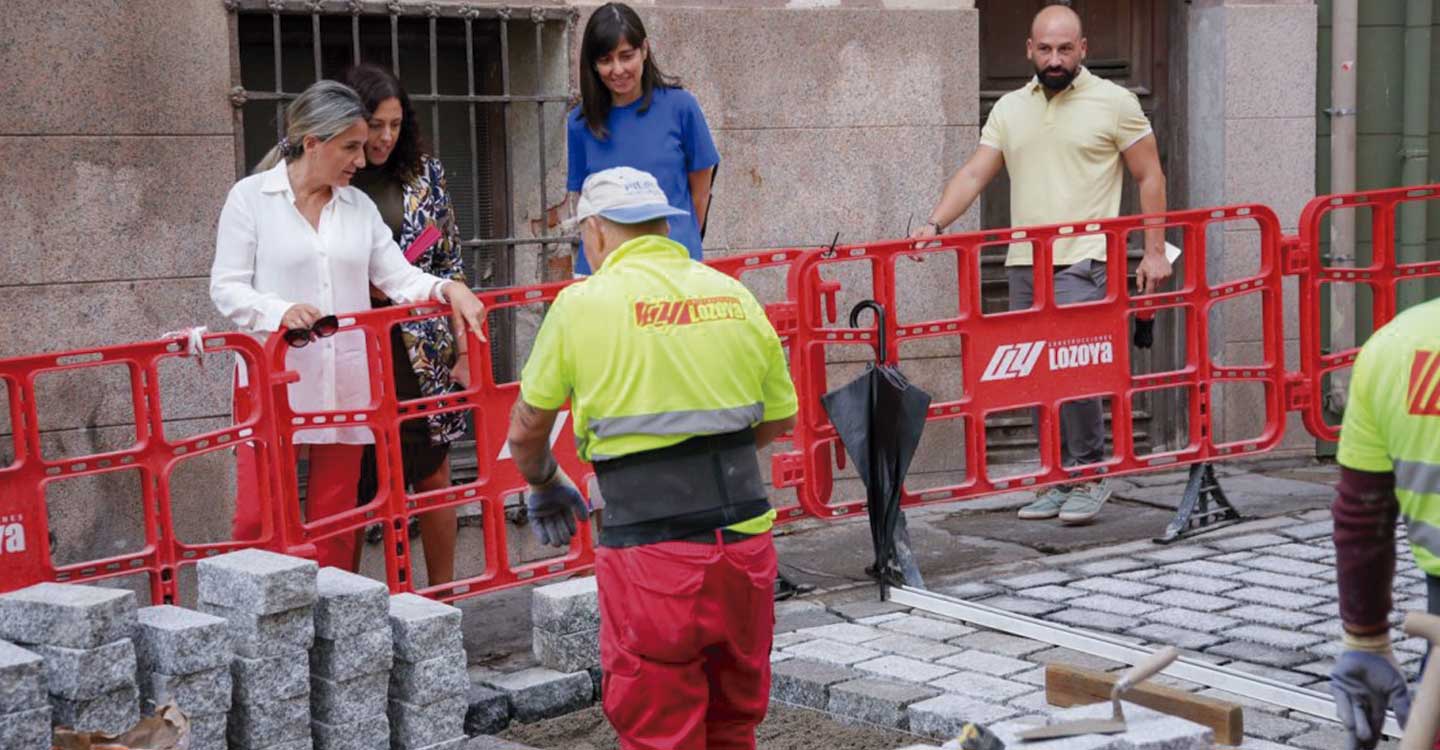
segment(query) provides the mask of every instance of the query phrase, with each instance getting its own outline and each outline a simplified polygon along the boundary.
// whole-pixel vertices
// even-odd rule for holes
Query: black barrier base
[[[1159,544],[1168,544],[1189,536],[1235,524],[1243,520],[1242,516],[1230,502],[1219,484],[1211,464],[1203,463],[1192,465],[1182,501],[1163,535],[1152,540]]]

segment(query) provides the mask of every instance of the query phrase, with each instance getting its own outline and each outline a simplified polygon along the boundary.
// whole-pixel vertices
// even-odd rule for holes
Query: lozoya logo
[[[1046,345],[1046,341],[1035,341],[1000,346],[994,353],[981,379],[981,382],[1019,378],[1027,376],[1033,371],[1034,367]]]
[[[0,554],[9,553],[22,553],[26,551],[26,541],[25,530],[22,516],[10,516],[8,517],[0,517]]]

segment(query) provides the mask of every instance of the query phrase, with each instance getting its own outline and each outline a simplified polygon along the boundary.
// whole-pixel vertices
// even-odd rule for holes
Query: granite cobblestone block
[[[1133,598],[1145,596],[1161,590],[1159,586],[1116,578],[1100,577],[1093,577],[1072,582],[1067,586],[1083,589],[1100,594],[1106,594],[1117,597],[1126,597]]]
[[[132,635],[140,670],[176,675],[200,672],[228,665],[233,656],[228,624],[224,619],[198,611],[170,605],[159,605],[138,609],[137,623]]]
[[[1248,567],[1263,571],[1281,575],[1308,578],[1324,573],[1332,567],[1316,563],[1273,554],[1273,551],[1267,550],[1270,554],[1260,556],[1244,563]]]
[[[1032,691],[1032,686],[1017,682],[974,672],[962,671],[931,682],[928,684],[947,693],[963,695],[981,700],[998,701],[1007,701]]]
[[[595,688],[588,672],[578,672],[567,674],[542,667],[534,667],[516,672],[491,676],[484,681],[487,685],[510,696],[510,705],[517,721],[530,722],[570,713],[589,705],[594,698]]]
[[[1327,640],[1324,636],[1287,629],[1258,625],[1245,625],[1228,631],[1224,634],[1231,638],[1257,643],[1277,649],[1303,649]]]
[[[892,602],[867,599],[836,605],[829,609],[834,612],[849,620],[856,621],[867,618],[890,614],[898,614],[908,613],[911,608]]]
[[[92,649],[129,637],[136,621],[136,599],[132,591],[74,584],[64,584],[44,582],[0,596],[0,639],[19,644],[37,644],[76,649]]]
[[[91,699],[135,683],[137,665],[134,644],[128,637],[96,648],[86,649],[75,649],[37,644],[31,648],[44,659],[46,681],[50,694],[72,700]]]
[[[1022,590],[1024,597],[1054,603],[1062,603],[1086,595],[1092,592],[1082,589],[1072,588],[1068,586],[1061,586],[1049,585]]]
[[[1069,603],[1069,606],[1085,608],[1120,616],[1137,617],[1160,608],[1159,604],[1147,602],[1142,600],[1104,594],[1097,594],[1076,599]],[[1162,592],[1154,596],[1160,597],[1171,592]]]
[[[866,648],[927,661],[933,661],[961,652],[960,647],[925,638],[900,634],[893,634],[865,643]]]
[[[337,568],[327,567],[319,570],[316,577],[317,598],[314,608],[315,635],[321,638],[336,639],[386,628],[388,624],[389,592],[386,584]]]
[[[392,632],[394,658],[412,662],[423,661],[439,654],[450,653],[464,648],[461,630],[461,612],[457,608],[410,593],[403,593],[390,597],[388,617]]]
[[[532,599],[532,627],[560,635],[595,630],[600,627],[597,579],[592,575],[534,588]]]
[[[187,713],[187,718],[190,723],[190,744],[188,750],[227,750],[228,714],[223,712],[215,714],[191,715]]]
[[[1193,631],[1162,624],[1147,624],[1129,631],[1129,633],[1157,645],[1170,645],[1187,650],[1200,651],[1221,642],[1225,639],[1217,635]]]
[[[232,699],[232,676],[229,667],[220,667],[212,669],[183,675],[169,675],[157,672],[143,672],[138,682],[144,710],[148,713],[153,713],[155,709],[168,703],[173,703],[188,715],[227,713],[230,708]]]
[[[1111,576],[1143,569],[1150,566],[1151,562],[1125,557],[1116,557],[1079,564],[1071,567],[1072,571],[1082,576]]]
[[[973,722],[982,725],[987,725],[1013,717],[1018,713],[1015,709],[957,695],[945,694],[911,704],[908,708],[909,731],[918,735],[939,739],[949,739],[957,736],[965,724]]]
[[[1331,554],[1326,550],[1316,545],[1308,543],[1293,543],[1265,549],[1268,554],[1278,556],[1310,562],[1323,561]]]
[[[139,695],[133,680],[128,684],[93,698],[73,700],[51,694],[50,699],[52,718],[55,724],[69,727],[81,732],[96,731],[111,734],[119,734],[132,728],[139,720]]]
[[[1333,520],[1322,520],[1305,524],[1283,528],[1279,530],[1279,534],[1299,540],[1306,541],[1322,538],[1330,538],[1333,534]]]
[[[829,688],[833,685],[860,679],[864,676],[854,669],[806,659],[797,658],[772,667],[771,699],[790,704],[825,711],[829,700]]]
[[[314,750],[390,750],[390,729],[388,717],[383,713],[346,724],[336,725],[312,719],[311,728]]]
[[[308,694],[297,697],[252,704],[240,702],[234,704],[230,713],[227,733],[231,745],[256,750],[289,741],[310,738],[310,706]]]
[[[236,657],[231,665],[233,692],[233,702],[239,704],[262,704],[268,701],[292,699],[308,695],[310,688],[310,676],[308,659],[292,655],[254,659],[246,657]]]
[[[1313,587],[1322,582],[1309,578],[1270,572],[1263,570],[1252,570],[1235,577],[1239,580],[1252,585],[1268,587],[1288,591],[1304,590]]]
[[[1147,614],[1145,619],[1157,623],[1179,628],[1194,630],[1207,633],[1216,633],[1238,625],[1240,621],[1230,617],[1180,608],[1166,608]]]
[[[1226,552],[1236,552],[1277,546],[1291,542],[1290,538],[1271,533],[1259,533],[1215,539],[1208,542],[1210,546]]]
[[[446,697],[465,694],[471,685],[466,670],[466,654],[462,649],[419,662],[396,661],[390,672],[388,687],[389,696],[393,699],[412,701],[421,696]]]
[[[1321,605],[1326,601],[1318,597],[1270,588],[1255,586],[1250,586],[1226,593],[1228,597],[1247,602],[1290,609],[1307,609]]]
[[[456,696],[421,704],[390,700],[388,713],[391,735],[391,746],[397,750],[415,750],[451,740],[463,736],[467,705],[464,696]],[[589,681],[586,675],[586,688],[588,693]]]
[[[318,565],[313,561],[253,548],[205,559],[196,564],[199,602],[258,615],[269,615],[312,606],[316,603]]]
[[[1062,585],[1079,577],[1063,570],[1056,569],[1005,577],[996,580],[995,583],[1013,590],[1048,585]]]
[[[45,705],[20,711],[0,713],[0,736],[6,743],[2,746],[7,750],[51,750],[53,736],[50,705]]]
[[[559,634],[536,627],[532,632],[532,647],[535,658],[541,666],[561,672],[574,672],[600,666],[599,630],[595,629],[564,634]]]
[[[1033,617],[1042,617],[1065,608],[1065,604],[1028,598],[1021,596],[1000,596],[985,600],[986,605]]]
[[[48,706],[44,661],[39,654],[4,641],[0,641],[0,714],[12,714]]]
[[[858,645],[885,636],[884,632],[876,628],[847,622],[804,629],[796,631],[800,635],[816,639],[826,639],[832,641],[854,645]]]
[[[975,628],[956,622],[910,614],[878,625],[879,629],[937,641],[947,641],[977,632]]]
[[[1049,644],[1005,633],[987,630],[972,633],[950,641],[955,645],[1011,657],[1022,657],[1051,648]]]
[[[1197,560],[1217,555],[1217,550],[1200,545],[1175,545],[1137,555],[1141,559],[1146,560],[1154,564],[1164,565],[1182,563],[1188,564]]]
[[[1246,568],[1233,564],[1220,562],[1210,559],[1204,559],[1175,564],[1165,565],[1160,569],[1168,573],[1176,573],[1206,577],[1214,579],[1224,579],[1244,572]]]
[[[987,674],[999,677],[1007,677],[1030,669],[1035,666],[1030,662],[1001,655],[975,650],[968,650],[956,655],[941,659],[938,663],[962,670]]]
[[[1236,606],[1240,603],[1234,599],[1186,590],[1170,589],[1147,597],[1146,601],[1152,604],[1175,608],[1179,608],[1209,612],[1219,612]]]
[[[881,652],[861,646],[820,639],[809,641],[787,648],[786,652],[796,657],[814,660],[840,666],[847,666],[881,656]]]
[[[909,715],[907,710],[910,705],[939,695],[941,691],[920,685],[865,678],[835,685],[830,688],[827,712],[847,723],[861,722],[905,730],[909,729]]]
[[[854,667],[857,671],[894,681],[926,683],[957,671],[949,667],[896,655],[886,655],[870,660],[857,663]]]
[[[389,675],[383,671],[341,682],[333,681],[322,677],[312,676],[310,680],[310,695],[312,718],[333,725],[343,725],[352,724],[371,716],[387,714],[389,698]]]
[[[1083,609],[1077,607],[1054,613],[1048,617],[1053,621],[1078,627],[1115,633],[1122,633],[1134,625],[1136,621],[1134,617]]]
[[[342,637],[338,639],[317,638],[309,656],[311,673],[337,681],[343,681],[370,674],[390,670],[394,662],[391,631],[387,628]]]
[[[1220,577],[1174,572],[1152,578],[1151,582],[1158,586],[1168,589],[1180,589],[1205,594],[1216,595],[1245,586],[1229,577]]]
[[[470,736],[494,734],[503,730],[510,724],[511,708],[509,697],[504,692],[479,684],[471,684],[467,690],[466,695],[467,706],[464,725],[464,732]]]
[[[291,655],[307,651],[314,645],[315,635],[313,607],[304,606],[269,614],[257,614],[212,603],[200,602],[202,612],[227,620],[232,650],[235,655],[250,658],[261,658],[284,655]]]
[[[1250,663],[1281,668],[1290,668],[1315,660],[1314,653],[1287,650],[1248,641],[1228,641],[1206,649],[1205,653]]]
[[[1232,616],[1244,621],[1277,627],[1297,629],[1312,625],[1325,619],[1323,616],[1303,611],[1290,610],[1254,604],[1249,604],[1226,611],[1227,616]]]

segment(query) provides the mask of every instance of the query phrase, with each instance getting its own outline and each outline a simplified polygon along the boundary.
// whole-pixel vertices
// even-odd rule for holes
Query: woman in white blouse
[[[288,106],[286,135],[251,174],[231,188],[220,217],[209,293],[220,312],[245,331],[265,333],[286,329],[293,347],[287,365],[301,376],[288,390],[292,407],[303,412],[362,408],[371,401],[364,335],[358,331],[334,332],[333,315],[370,309],[369,287],[372,283],[389,297],[400,302],[440,301],[452,304],[457,334],[483,337],[484,306],[465,285],[426,274],[407,262],[372,200],[348,182],[366,163],[367,113],[357,93],[339,82],[320,80]],[[306,517],[311,521],[353,508],[363,445],[375,442],[368,428],[332,427],[298,432],[294,442],[310,446]],[[231,535],[237,540],[259,539],[264,525],[259,506],[255,452],[244,445],[237,452],[237,504]],[[348,569],[353,566],[354,534],[341,534],[317,543],[319,564]],[[237,417],[248,410],[237,387]],[[243,384],[244,370],[238,370],[237,385]]]

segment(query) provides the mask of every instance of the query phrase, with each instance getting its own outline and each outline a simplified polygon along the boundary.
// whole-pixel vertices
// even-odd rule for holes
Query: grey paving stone
[[[961,599],[980,599],[985,597],[1003,593],[1004,589],[994,584],[986,582],[965,582],[940,589],[941,593]]]
[[[1049,644],[1005,633],[985,630],[976,632],[954,639],[951,644],[1006,656],[1021,657],[1051,648]]]
[[[1167,546],[1152,551],[1139,554],[1137,558],[1156,564],[1164,565],[1187,562],[1217,555],[1218,551],[1209,547],[1201,545],[1182,544],[1173,546]]]
[[[133,642],[128,637],[93,649],[74,649],[52,646],[38,645],[30,647],[43,658],[48,689],[52,695],[73,700],[91,699],[128,685],[134,685],[137,666]]]
[[[1054,709],[1048,703],[1044,690],[1037,690],[1031,689],[1033,691],[1008,701],[1005,704],[1019,711],[1031,713],[1046,713]]]
[[[1178,608],[1168,608],[1147,614],[1145,619],[1150,621],[1175,627],[1209,633],[1215,633],[1239,625],[1241,621],[1226,616]]]
[[[1121,663],[1062,647],[1049,647],[1044,650],[1030,654],[1026,659],[1041,664],[1063,664],[1080,668],[1104,671],[1110,671],[1127,665]]]
[[[863,618],[896,613],[908,613],[911,608],[888,601],[863,600],[832,606],[830,610],[849,620],[857,621]]]
[[[1226,593],[1228,597],[1253,603],[1290,609],[1307,609],[1318,606],[1326,601],[1318,597],[1270,588],[1255,586],[1250,586]]]
[[[511,707],[508,695],[501,691],[480,684],[473,684],[468,687],[466,694],[467,706],[463,731],[469,736],[493,734],[504,730],[510,723]]]
[[[1248,641],[1229,641],[1206,649],[1206,653],[1247,662],[1282,668],[1291,667],[1314,660],[1314,656],[1304,652],[1284,650]]]
[[[978,650],[968,650],[959,654],[942,659],[937,663],[958,669],[973,672],[978,672],[999,677],[1006,677],[1032,669],[1034,664],[1028,661]]]
[[[456,696],[425,704],[416,704],[392,700],[389,704],[389,718],[391,734],[391,747],[397,750],[415,750],[451,740],[463,736],[467,705],[464,696]],[[586,688],[590,687],[586,676]]]
[[[1080,608],[1076,607],[1051,614],[1047,619],[1064,624],[1115,633],[1123,633],[1138,624],[1136,618]]]
[[[1241,564],[1257,556],[1258,552],[1244,551],[1239,551],[1219,555],[1211,559],[1214,561],[1227,564]]]
[[[531,612],[533,627],[556,634],[565,634],[598,630],[600,626],[597,579],[592,575],[537,587],[533,590]]]
[[[201,560],[196,564],[199,601],[257,615],[268,615],[314,605],[317,596],[316,581],[319,566],[312,561],[252,548]]]
[[[1150,580],[1151,584],[1169,589],[1179,589],[1213,595],[1238,588],[1244,585],[1228,577],[1215,577],[1174,572],[1159,576]]]
[[[403,593],[390,597],[389,620],[392,631],[394,658],[406,661],[417,662],[442,654],[451,653],[464,645],[461,630],[461,612],[454,607],[410,593]]]
[[[1314,730],[1289,738],[1286,742],[1293,748],[1303,748],[1307,750],[1341,750],[1349,746],[1346,732],[1339,728]]]
[[[911,614],[878,625],[879,629],[937,641],[946,641],[976,632],[975,628],[953,621]]]
[[[536,750],[534,748],[505,740],[498,737],[486,736],[476,736],[469,739],[468,744],[464,745],[464,750]]]
[[[1210,559],[1196,560],[1165,566],[1161,569],[1169,573],[1175,573],[1221,579],[1243,573],[1247,569],[1239,565],[1221,562]]]
[[[269,701],[252,705],[241,702],[234,703],[229,714],[230,720],[226,731],[231,745],[258,749],[293,740],[305,739],[309,741],[311,716],[308,695],[300,697]]]
[[[1162,568],[1152,567],[1116,574],[1115,577],[1125,580],[1142,581],[1147,581],[1164,573],[1165,572]]]
[[[261,704],[268,701],[290,699],[307,695],[310,689],[310,676],[308,659],[296,656],[280,656],[255,659],[236,656],[231,665],[233,703]]]
[[[129,636],[135,624],[135,595],[131,591],[73,584],[63,584],[44,582],[0,596],[0,639],[19,644],[38,644],[78,649],[93,649]]]
[[[1012,590],[1029,588],[1047,585],[1057,585],[1066,583],[1079,577],[1064,570],[1052,569],[1032,573],[1010,576],[997,579],[993,582]]]
[[[136,614],[137,624],[132,633],[139,669],[175,675],[204,671],[228,665],[233,655],[227,620],[195,610],[169,605],[141,607]]]
[[[1154,563],[1150,561],[1127,557],[1118,557],[1083,563],[1070,567],[1073,572],[1082,576],[1108,576],[1150,568]]]
[[[1304,577],[1288,575],[1261,570],[1253,570],[1239,575],[1237,579],[1252,585],[1267,587],[1289,591],[1302,591],[1324,582]]]
[[[907,616],[907,613],[898,612],[888,614],[878,615],[856,619],[855,622],[862,625],[876,626],[882,623],[898,619]]]
[[[231,708],[232,688],[232,676],[229,668],[224,666],[199,672],[182,675],[171,675],[155,672],[143,672],[138,680],[143,711],[153,714],[157,707],[172,703],[188,715],[224,714]]]
[[[1178,589],[1171,589],[1146,597],[1146,602],[1167,607],[1212,612],[1222,611],[1236,606],[1241,602],[1225,597]]]
[[[1305,578],[1313,577],[1329,570],[1331,566],[1315,563],[1274,554],[1272,550],[1266,550],[1267,554],[1261,555],[1245,562],[1244,566],[1275,574]],[[1273,585],[1257,581],[1253,581],[1261,585]]]
[[[1246,625],[1226,631],[1225,635],[1231,638],[1253,642],[1279,649],[1303,649],[1326,640],[1324,636],[1287,629],[1258,625]]]
[[[44,662],[39,654],[0,640],[0,714],[10,714],[48,706]]]
[[[1270,548],[1266,548],[1265,552],[1272,555],[1312,562],[1325,559],[1330,553],[1325,549],[1312,544],[1298,543],[1292,543]]]
[[[1085,590],[1063,586],[1049,585],[1023,590],[1022,594],[1026,598],[1050,602],[1062,603],[1092,593]]]
[[[343,681],[369,674],[389,670],[395,661],[390,629],[383,628],[362,633],[344,636],[338,639],[317,638],[309,656],[312,674],[338,681]]]
[[[1051,602],[1017,596],[1000,596],[985,600],[985,604],[1019,614],[1035,617],[1042,617],[1048,614],[1064,609],[1065,604],[1057,602]]]
[[[471,740],[463,735],[454,739],[438,743],[423,748],[413,749],[406,748],[402,750],[468,750]],[[391,750],[395,750],[393,744]]]
[[[1033,687],[1023,683],[974,672],[961,671],[938,679],[929,684],[946,692],[969,696],[973,698],[995,702],[1005,701],[1033,691]]]
[[[784,614],[779,613],[777,606],[777,611],[775,631],[778,634],[827,625],[847,622],[842,617],[819,607],[792,610]]]
[[[1131,630],[1130,634],[1140,637],[1153,644],[1162,645],[1172,645],[1178,648],[1199,651],[1219,643],[1225,640],[1217,635],[1193,631],[1162,624],[1147,624]]]
[[[53,722],[58,726],[66,726],[81,732],[99,731],[108,734],[119,734],[132,728],[139,720],[139,698],[137,689],[132,679],[131,683],[96,697],[78,700],[73,700],[51,695],[49,699]]]
[[[222,713],[198,715],[187,715],[190,725],[190,739],[189,750],[227,750],[227,742],[228,714]]]
[[[1226,611],[1227,616],[1232,616],[1244,621],[1279,627],[1298,629],[1325,620],[1323,616],[1303,611],[1291,610],[1254,604],[1250,604],[1231,609]]]
[[[1085,735],[1049,740],[1030,742],[1022,742],[1017,735],[1021,731],[1036,726],[1035,722],[1024,716],[1018,718],[1000,722],[988,727],[1006,748],[1014,748],[1026,750],[1122,750],[1116,739],[1109,735]],[[947,750],[954,746],[948,743],[944,746]]]
[[[795,632],[813,639],[823,639],[855,645],[861,644],[885,636],[885,632],[873,627],[846,622],[803,629]]]
[[[789,632],[775,635],[772,642],[772,648],[777,650],[808,641],[813,639],[807,636],[801,635],[796,632]]]
[[[230,750],[313,750],[313,739],[307,732],[306,736],[281,742],[267,746],[263,748],[246,745],[233,738],[229,739],[228,746]]]
[[[235,654],[249,658],[258,658],[294,654],[307,651],[314,645],[315,635],[313,607],[305,606],[268,614],[258,614],[213,603],[201,602],[199,606],[204,613],[225,619],[228,623],[229,639]]]
[[[827,712],[846,723],[866,723],[906,730],[909,726],[908,705],[940,695],[940,691],[920,685],[873,679],[860,679],[834,685],[830,688]]]
[[[471,685],[466,672],[466,654],[462,649],[457,651],[421,662],[396,661],[390,672],[389,693],[391,698],[413,702],[464,694]],[[569,670],[575,672],[583,669]]]
[[[1015,716],[1018,712],[1011,708],[953,694],[943,694],[938,696],[913,703],[908,707],[909,731],[922,736],[940,739],[956,738],[966,723],[986,725]]]
[[[1104,594],[1097,594],[1076,599],[1068,603],[1071,606],[1134,618],[1160,608],[1159,604],[1151,603],[1143,600],[1126,598]],[[1155,596],[1163,596],[1168,593],[1175,592],[1163,592]]]
[[[822,639],[808,641],[787,648],[785,652],[797,657],[842,666],[847,666],[881,656],[881,652],[861,646]]]
[[[593,699],[594,689],[588,672],[565,674],[538,667],[488,678],[487,682],[489,686],[507,693],[512,705],[515,719],[527,723],[572,712],[590,704]]]
[[[1333,534],[1333,522],[1328,519],[1295,526],[1277,528],[1278,533],[1291,538],[1301,540],[1310,540],[1318,538],[1330,538]]]
[[[1071,582],[1068,586],[1082,589],[1101,594],[1106,594],[1118,597],[1139,597],[1154,593],[1162,589],[1158,586],[1116,578],[1102,577],[1092,577]]]
[[[389,591],[384,583],[337,568],[327,567],[319,570],[316,579],[317,598],[314,608],[315,632],[318,637],[336,639],[387,627]]]
[[[865,647],[887,653],[896,654],[926,661],[933,661],[958,653],[963,649],[942,642],[901,634],[891,634],[866,643]]]
[[[314,750],[390,750],[390,731],[388,717],[384,714],[378,714],[351,723],[336,725],[312,719],[311,726]]]
[[[312,718],[333,725],[351,724],[370,716],[386,714],[389,697],[389,675],[384,672],[378,672],[342,682],[338,682],[321,677],[312,676],[310,682],[310,698]],[[411,695],[412,700],[420,696]]]
[[[1294,667],[1285,669],[1257,664],[1236,661],[1228,664],[1227,668],[1246,673],[1267,678],[1298,687],[1303,687],[1315,683],[1317,679],[1312,675],[1298,671]],[[1329,692],[1327,684],[1322,692]]]
[[[1040,666],[1030,665],[1030,668],[1025,671],[1009,676],[1010,679],[1030,685],[1040,687],[1044,687],[1046,683],[1046,676],[1045,678],[1046,667]]]
[[[772,667],[771,699],[794,705],[825,711],[828,704],[830,686],[863,678],[862,674],[851,668],[805,659],[797,658]]]
[[[925,683],[956,671],[952,668],[933,663],[896,655],[886,655],[855,664],[854,670],[886,679],[908,682]]]
[[[53,734],[51,718],[51,709],[48,704],[43,706],[20,711],[0,713],[0,738],[4,738],[6,750],[51,750]]]
[[[1211,547],[1227,552],[1236,552],[1276,546],[1289,543],[1292,539],[1271,533],[1262,532],[1251,534],[1213,539],[1208,542]]]

